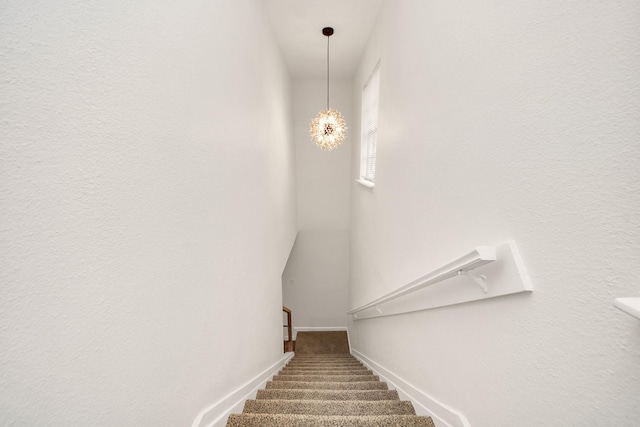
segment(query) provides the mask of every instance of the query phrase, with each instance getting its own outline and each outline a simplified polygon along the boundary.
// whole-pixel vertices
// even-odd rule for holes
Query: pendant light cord
[[[329,89],[330,91],[329,80],[329,42],[330,36],[327,36],[327,111],[329,108]]]

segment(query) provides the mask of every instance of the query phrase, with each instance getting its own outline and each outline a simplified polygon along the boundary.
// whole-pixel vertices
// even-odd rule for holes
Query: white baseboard
[[[418,415],[422,415],[431,416],[436,426],[437,427],[470,427],[470,424],[464,415],[428,395],[414,386],[356,350],[352,350],[352,354],[371,369],[383,381],[387,382],[389,387],[397,390],[402,400],[410,400],[413,404]]]
[[[334,327],[336,326],[326,327],[312,327],[300,326],[298,327],[293,327],[293,333],[292,331],[293,340],[296,340],[297,334],[300,331],[346,331],[347,333],[348,342],[349,346],[349,350],[351,351],[351,343],[347,326],[342,326]]]
[[[230,414],[242,412],[244,402],[255,397],[257,390],[263,388],[268,380],[274,376],[284,366],[285,366],[295,354],[291,352],[285,354],[280,360],[237,389],[228,394],[220,400],[204,409],[198,414],[193,422],[191,427],[224,427]]]

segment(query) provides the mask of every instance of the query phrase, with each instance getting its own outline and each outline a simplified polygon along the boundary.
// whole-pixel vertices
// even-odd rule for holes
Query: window
[[[360,182],[366,185],[375,183],[375,172],[376,152],[378,128],[379,92],[379,63],[378,63],[364,86],[362,94],[361,139]]]

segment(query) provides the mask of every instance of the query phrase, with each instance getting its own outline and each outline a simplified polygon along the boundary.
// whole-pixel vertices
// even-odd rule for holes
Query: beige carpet
[[[242,414],[231,414],[226,427],[392,427],[435,427],[430,417],[417,416],[411,402],[400,400],[395,390],[389,390],[387,384],[379,381],[378,377],[348,353],[347,332],[298,332],[298,340],[302,342],[302,350],[306,353],[300,353],[297,345],[295,357],[267,384],[265,390],[259,390],[255,400],[246,401]]]
[[[305,332],[301,331],[297,333],[295,351],[296,355],[309,354],[328,354],[343,353],[350,354],[349,345],[346,331],[321,331]]]

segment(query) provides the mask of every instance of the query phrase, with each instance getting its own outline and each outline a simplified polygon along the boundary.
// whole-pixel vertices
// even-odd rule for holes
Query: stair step
[[[376,381],[380,379],[376,376],[370,375],[310,375],[303,376],[295,375],[275,375],[272,380],[275,381],[296,381],[319,382],[347,382],[356,381],[354,382],[363,381]]]
[[[338,356],[324,355],[325,356],[302,355],[296,354],[296,361],[306,361],[313,360],[318,361],[329,360],[352,361],[357,361],[358,359],[350,355],[344,356],[336,355]]]
[[[392,426],[401,427],[434,427],[431,418],[412,415],[356,416],[318,416],[287,414],[233,414],[229,416],[227,427],[334,427],[338,426],[345,427],[388,427]]]
[[[368,368],[362,365],[351,364],[347,365],[339,364],[310,364],[306,365],[287,365],[282,369],[305,370],[367,370]]]
[[[301,356],[295,355],[295,361],[300,362],[310,362],[308,361],[315,362],[349,362],[360,361],[352,356],[346,356],[342,357],[342,356],[337,357],[333,356]]]
[[[328,360],[326,361],[292,361],[287,364],[287,366],[336,366],[363,366],[363,364],[357,361],[346,361]]]
[[[378,381],[339,382],[320,382],[298,381],[269,381],[266,385],[266,389],[315,389],[338,390],[388,390],[388,387],[386,383]]]
[[[297,362],[299,361],[293,362],[293,361],[286,365],[289,366],[301,366],[305,367],[312,366],[319,366],[323,367],[328,366],[342,366],[346,367],[355,366],[363,366],[363,364],[359,362],[355,361],[330,361],[310,362],[312,361],[306,362]]]
[[[285,368],[280,371],[279,375],[318,375],[368,375],[370,376],[374,374],[368,369],[354,370],[305,370],[289,369]]]
[[[395,400],[381,401],[329,401],[307,400],[247,400],[244,407],[243,413],[280,414],[325,415],[415,415],[415,411],[411,402]]]
[[[314,355],[310,354],[295,354],[296,360],[305,361],[311,360],[313,361],[336,360],[341,360],[339,361],[348,360],[358,360],[353,356],[349,354],[318,354]]]
[[[363,366],[361,362],[355,361],[320,361],[316,362],[308,361],[290,361],[287,366]]]
[[[294,369],[300,371],[310,370],[311,369],[319,371],[333,371],[331,370],[340,371],[356,370],[369,369],[365,366],[359,365],[320,365],[313,363],[306,365],[288,365],[281,369]]]
[[[325,390],[289,389],[263,389],[257,391],[256,400],[266,399],[274,400],[361,400],[365,401],[380,400],[400,400],[397,391],[393,390]]]
[[[289,362],[289,364],[312,365],[310,364],[317,365],[332,365],[330,364],[339,365],[363,365],[358,359],[322,359],[314,360],[310,359],[302,360],[295,360],[295,358]]]
[[[346,369],[344,370],[353,369],[369,369],[361,364],[356,364],[352,363],[348,364],[337,364],[333,363],[329,364],[330,363],[318,364],[311,363],[307,364],[288,364],[283,368],[296,369]]]
[[[299,359],[297,355],[290,363],[296,362],[297,363],[311,363],[309,362],[318,363],[360,363],[360,361],[354,357],[308,357],[300,358]]]

